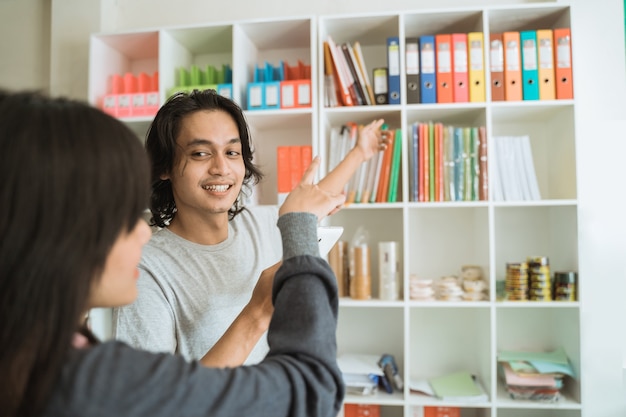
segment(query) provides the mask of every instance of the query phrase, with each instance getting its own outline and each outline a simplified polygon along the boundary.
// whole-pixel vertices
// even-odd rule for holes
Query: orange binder
[[[301,175],[302,171],[301,164],[302,161],[301,156],[301,151],[300,146],[293,145],[289,147],[289,166],[290,186],[289,191],[293,190],[299,183],[301,179]]]
[[[501,101],[505,100],[504,87],[504,52],[503,37],[502,33],[490,33],[490,61],[491,101]]]
[[[505,100],[510,101],[522,100],[522,86],[521,56],[520,45],[520,37],[519,32],[513,31],[503,33],[504,57]]]
[[[555,99],[555,74],[554,63],[553,40],[553,34],[551,29],[536,30],[538,53],[538,58],[539,64],[538,69],[539,91],[539,96],[540,100],[551,100]]]
[[[469,102],[468,69],[468,35],[464,33],[454,33],[451,35],[452,53],[453,85],[453,98],[454,102]]]
[[[554,28],[555,60],[556,99],[573,99],[573,93],[571,47],[571,34],[569,28]]]
[[[437,103],[450,103],[454,101],[453,94],[452,60],[451,34],[439,34],[435,36],[436,64],[436,76],[437,86],[436,90],[437,98]]]
[[[471,32],[467,34],[468,48],[468,79],[469,101],[472,102],[485,102],[485,80],[484,57],[484,38],[482,32]]]

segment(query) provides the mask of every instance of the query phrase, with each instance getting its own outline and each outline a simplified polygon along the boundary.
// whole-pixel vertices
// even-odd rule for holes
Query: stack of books
[[[346,204],[357,203],[377,203],[396,202],[401,199],[400,178],[401,167],[402,137],[402,129],[389,129],[385,124],[382,129],[387,131],[387,149],[379,152],[369,160],[363,163],[346,186]],[[349,122],[339,127],[332,127],[330,133],[328,159],[329,163],[328,172],[334,169],[345,157],[350,150],[356,145],[357,139],[361,126],[353,122]]]
[[[498,201],[513,201],[540,200],[541,198],[535,171],[529,136],[501,136],[494,137],[491,145],[493,150],[495,170],[493,177],[494,181],[492,190],[493,194],[493,200]]]
[[[576,377],[564,349],[560,348],[554,351],[548,352],[505,351],[499,352],[498,359],[500,376],[506,386],[506,390],[512,399],[529,400],[544,402],[557,402],[560,398],[565,376]]]

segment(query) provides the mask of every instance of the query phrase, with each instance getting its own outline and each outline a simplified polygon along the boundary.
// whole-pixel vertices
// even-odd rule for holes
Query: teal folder
[[[523,85],[522,90],[524,100],[538,100],[539,98],[538,57],[536,31],[532,30],[520,32],[520,37],[522,65],[522,81]]]

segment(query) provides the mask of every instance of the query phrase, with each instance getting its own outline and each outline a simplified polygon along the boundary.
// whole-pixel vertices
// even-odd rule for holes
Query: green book
[[[462,371],[433,378],[429,380],[430,385],[438,398],[447,401],[469,401],[473,402],[482,401],[488,401],[487,395],[477,383],[474,377],[468,372]]]
[[[387,202],[396,202],[398,185],[399,174],[401,162],[402,134],[401,129],[396,129],[395,134],[394,147],[392,157],[389,184],[388,197]]]

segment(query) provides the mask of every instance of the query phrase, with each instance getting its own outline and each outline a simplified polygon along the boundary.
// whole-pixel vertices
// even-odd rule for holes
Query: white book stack
[[[495,168],[493,172],[493,198],[497,201],[528,201],[541,199],[534,166],[529,136],[494,136],[492,142]]]

